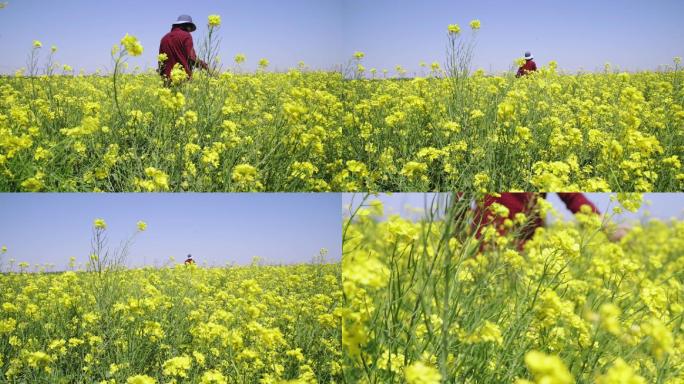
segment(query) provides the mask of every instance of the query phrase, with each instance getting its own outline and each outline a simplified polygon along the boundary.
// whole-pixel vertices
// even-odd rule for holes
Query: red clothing
[[[527,60],[525,64],[519,68],[516,77],[520,77],[528,74],[529,72],[533,72],[537,70],[537,68],[536,63],[532,60]]]
[[[195,264],[195,261],[193,259],[189,258],[187,259],[186,259],[184,263],[185,263],[185,265]]]
[[[477,228],[478,238],[485,225],[495,225],[497,230],[500,234],[504,234],[506,229],[503,225],[505,218],[498,217],[488,208],[494,203],[498,203],[508,208],[509,212],[508,218],[513,220],[517,213],[523,213],[528,217],[529,221],[525,227],[521,229],[521,238],[520,247],[528,240],[532,237],[536,229],[543,226],[544,222],[543,218],[539,216],[535,209],[537,203],[538,193],[501,193],[499,198],[491,195],[486,195],[482,206],[478,206],[475,213],[475,225],[480,224]],[[600,213],[595,205],[590,201],[581,193],[558,193],[559,197],[573,214],[578,213],[583,205],[589,206],[594,213]],[[545,198],[546,194],[542,193],[542,197]]]
[[[192,37],[190,33],[184,30],[179,26],[173,26],[172,30],[163,37],[160,43],[159,53],[167,54],[167,59],[160,66],[159,73],[168,78],[170,78],[171,71],[176,63],[180,63],[184,68],[189,77],[192,77],[192,66],[196,64],[202,67],[206,68],[206,63],[197,59],[193,44]]]

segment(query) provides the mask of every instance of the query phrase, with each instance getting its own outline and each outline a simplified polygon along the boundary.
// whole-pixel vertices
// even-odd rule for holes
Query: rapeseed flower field
[[[342,299],[340,264],[308,264],[285,266],[256,265],[206,269],[193,264],[129,270],[104,268],[101,272],[75,269],[59,273],[26,273],[27,265],[20,265],[22,272],[0,273],[0,382],[65,383],[83,382],[144,384],[163,383],[319,383],[336,382],[341,372],[340,321],[335,312]],[[91,257],[92,266],[97,258]]]
[[[513,75],[487,76],[481,70],[455,84],[452,80],[427,76],[402,80],[353,80],[346,84],[350,96],[343,125],[350,134],[346,135],[356,167],[348,169],[350,175],[364,175],[363,184],[367,189],[385,191],[469,190],[492,191],[680,191],[684,186],[684,170],[681,163],[684,146],[684,91],[681,72],[643,73],[560,74],[553,65],[518,80]]]
[[[396,75],[377,76],[376,68],[366,72],[363,52],[356,52],[351,60],[358,66],[352,78],[341,73],[309,70],[304,63],[286,72],[269,72],[266,58],[255,73],[244,72],[239,65],[249,59],[243,54],[236,55],[233,66],[224,71],[197,71],[189,81],[182,70],[174,72],[170,87],[154,72],[128,68],[128,58],[142,54],[142,44],[128,33],[112,50],[114,73],[97,75],[74,74],[68,65],[58,72],[53,65],[39,74],[37,68],[42,42],[33,44],[31,71],[0,78],[0,191],[422,191],[445,190],[512,191],[681,191],[684,187],[683,155],[684,151],[684,89],[679,65],[663,72],[563,74],[555,63],[519,80],[511,74],[492,75],[460,68],[457,56],[446,71],[437,61],[415,78],[405,78],[406,71],[398,66]],[[459,45],[460,27],[450,24],[447,35],[456,49],[472,55],[472,45]],[[481,27],[478,20],[471,21],[473,34]]]
[[[558,220],[540,230],[520,249],[514,243],[516,228],[525,224],[525,216],[504,223],[511,231],[501,236],[492,228],[483,230],[481,239],[472,235],[472,211],[469,199],[454,199],[449,208],[434,208],[421,220],[412,222],[395,215],[384,220],[381,202],[367,203],[344,222],[343,285],[345,300],[343,319],[344,372],[347,382],[428,384],[459,383],[571,384],[576,383],[684,383],[684,222],[651,220],[635,224],[626,236],[615,242],[609,240],[610,216],[602,217],[593,213],[578,213],[573,221]],[[638,204],[632,195],[623,202],[626,209]],[[549,210],[549,205],[541,202],[540,210]]]

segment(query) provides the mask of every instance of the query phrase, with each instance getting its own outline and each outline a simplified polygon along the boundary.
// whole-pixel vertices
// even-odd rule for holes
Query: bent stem
[[[113,76],[113,94],[115,106],[122,123],[126,121],[121,110],[118,98],[117,81],[119,73],[119,69],[126,50],[122,50],[119,55],[115,60],[115,64]]]

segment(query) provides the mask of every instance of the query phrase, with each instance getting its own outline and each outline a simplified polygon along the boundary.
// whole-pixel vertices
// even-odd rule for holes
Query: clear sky
[[[260,57],[268,59],[273,70],[286,70],[302,60],[313,68],[330,69],[341,62],[340,50],[342,25],[341,0],[260,0],[256,1],[206,0],[150,0],[140,1],[128,0],[106,1],[66,0],[55,1],[37,0],[4,0],[9,4],[0,11],[0,51],[3,52],[0,73],[12,73],[25,64],[35,38],[43,43],[42,54],[44,58],[53,44],[59,48],[54,60],[91,72],[98,68],[111,68],[110,48],[127,33],[139,38],[144,48],[143,56],[130,59],[131,68],[136,65],[155,67],[161,37],[170,30],[171,25],[180,14],[190,14],[198,28],[193,34],[196,48],[206,33],[207,15],[221,14],[222,24],[218,33],[222,40],[221,56],[225,64],[231,64],[235,54],[243,53],[248,57],[243,69],[254,69]]]
[[[269,263],[291,263],[310,262],[322,247],[328,249],[330,259],[340,260],[341,250],[340,194],[274,193],[184,194],[0,194],[0,245],[7,245],[8,251],[3,257],[5,264],[10,258],[35,264],[51,263],[62,269],[68,264],[70,256],[75,256],[80,264],[88,260],[94,218],[101,218],[106,221],[110,248],[114,249],[136,232],[137,220],[147,221],[148,229],[137,235],[129,256],[128,266],[162,265],[172,256],[181,263],[190,252],[199,264],[222,265],[228,263],[249,264],[253,256],[259,256]]]
[[[586,70],[602,70],[605,61],[626,70],[656,69],[658,65],[672,64],[673,56],[684,56],[684,29],[681,24],[684,13],[684,1],[678,0],[555,0],[480,0],[476,1],[454,0],[344,0],[344,45],[345,57],[351,57],[355,50],[366,52],[365,67],[393,69],[398,63],[411,70],[418,70],[420,61],[444,63],[448,25],[454,23],[461,25],[465,37],[470,37],[469,20],[481,19],[482,27],[478,34],[473,66],[496,72],[508,69],[512,62],[529,50],[535,55],[537,63],[544,65],[555,59],[562,69],[574,71],[582,67]]]
[[[130,65],[155,66],[159,40],[179,14],[191,14],[199,28],[193,35],[197,46],[205,34],[206,17],[210,14],[221,14],[223,21],[219,34],[222,39],[221,55],[225,63],[231,63],[234,54],[245,53],[248,59],[243,68],[253,69],[261,57],[271,60],[271,68],[281,70],[296,66],[301,59],[314,68],[330,69],[347,61],[357,49],[366,53],[365,66],[392,69],[399,63],[412,73],[419,71],[419,62],[445,61],[446,31],[447,24],[458,23],[463,27],[465,37],[470,36],[468,21],[479,18],[483,27],[478,33],[474,66],[496,72],[508,69],[515,58],[522,56],[526,50],[532,51],[538,64],[544,65],[554,59],[565,70],[601,70],[606,61],[623,70],[655,69],[660,65],[670,65],[674,56],[684,56],[684,30],[681,26],[684,0],[561,0],[482,0],[476,1],[454,0],[264,0],[246,1],[188,0],[104,1],[67,0],[57,1],[33,0],[7,0],[8,6],[0,11],[0,49],[3,53],[0,73],[11,73],[25,65],[34,38],[43,41],[43,57],[54,43],[58,48],[55,60],[88,71],[111,66],[109,50],[126,32],[138,36],[145,49],[143,56],[131,59]]]
[[[639,211],[634,213],[626,211],[622,214],[613,216],[616,222],[628,222],[632,220],[647,220],[651,218],[666,220],[673,218],[684,220],[684,193],[647,193],[643,195],[646,202]],[[371,197],[370,200],[376,198],[384,202],[385,210],[385,215],[396,214],[415,220],[424,217],[424,208],[430,205],[434,198],[443,205],[449,194],[421,193],[396,193],[392,194],[381,194],[376,197]],[[615,194],[607,193],[585,193],[586,197],[593,202],[602,213],[610,213],[612,208],[616,206],[617,202],[611,202],[609,198]],[[349,207],[356,207],[360,204],[363,194],[344,193],[342,197],[343,214],[348,217]],[[555,193],[549,193],[547,198],[564,218],[568,219],[572,218],[572,213],[566,209],[564,204]]]

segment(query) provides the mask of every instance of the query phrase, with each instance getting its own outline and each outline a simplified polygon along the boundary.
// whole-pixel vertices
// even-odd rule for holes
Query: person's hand
[[[629,231],[629,226],[625,224],[619,224],[611,228],[607,228],[607,233],[609,240],[613,242],[617,242],[621,240]]]

